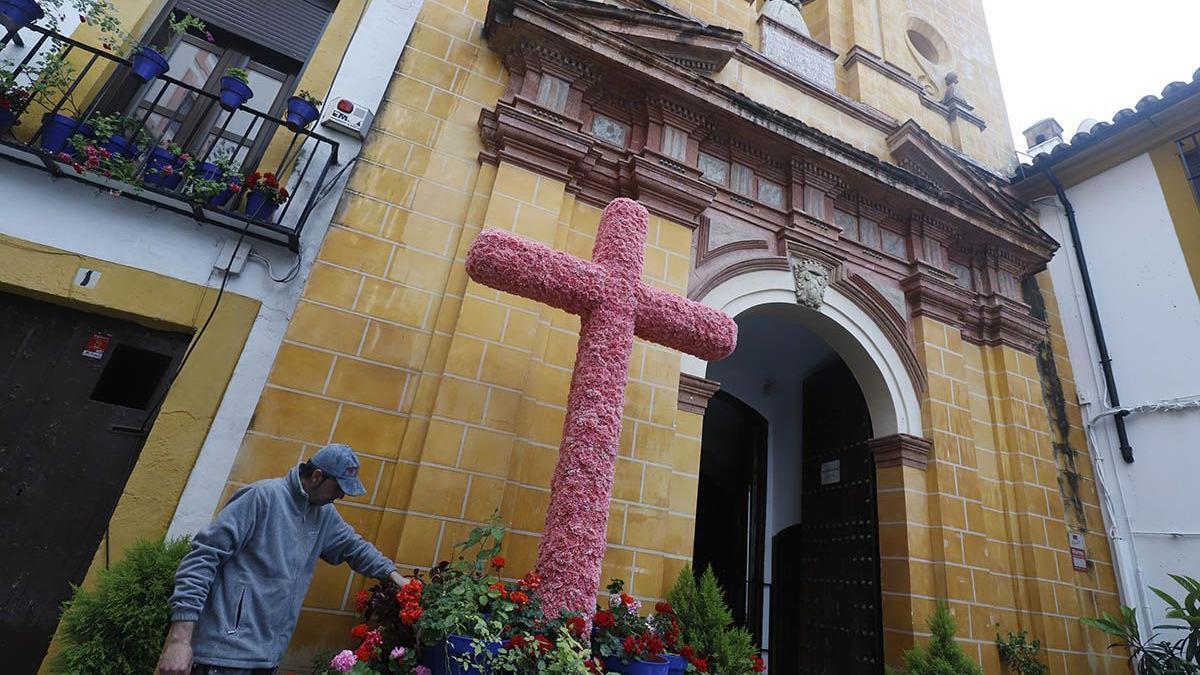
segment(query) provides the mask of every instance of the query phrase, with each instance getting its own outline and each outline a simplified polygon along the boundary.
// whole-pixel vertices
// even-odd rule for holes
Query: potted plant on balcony
[[[212,161],[198,163],[190,179],[190,194],[194,202],[207,204],[218,207],[225,207],[231,199],[242,191],[243,176],[237,169],[231,153],[225,153]]]
[[[25,27],[32,23],[40,20],[45,16],[45,12],[36,0],[0,0],[0,14],[8,18],[11,24],[17,28]]]
[[[99,144],[97,140],[77,133],[68,142],[74,150],[74,155],[64,151],[58,156],[59,160],[70,164],[76,173],[81,174],[88,172],[122,183],[132,186],[135,192],[139,190],[141,186],[137,176],[138,163],[134,160]]]
[[[281,185],[275,175],[270,172],[262,174],[254,172],[247,176],[243,188],[246,192],[244,213],[254,220],[266,221],[271,219],[277,207],[287,201],[290,196],[286,188]]]
[[[249,86],[249,75],[245,69],[233,67],[226,70],[220,81],[220,104],[226,111],[234,111],[253,97],[253,92]]]
[[[169,62],[159,48],[146,44],[140,44],[133,47],[130,55],[131,71],[134,77],[144,82],[149,82],[166,73],[169,69]],[[174,35],[182,35],[191,30],[204,34],[209,41],[213,41],[212,35],[203,21],[189,14],[185,14],[182,18],[178,18],[173,11],[168,20],[168,26]]]
[[[301,90],[296,95],[289,98],[287,104],[287,110],[284,124],[293,131],[299,131],[315,121],[319,115],[322,102],[305,90]]]
[[[144,184],[169,190],[173,190],[179,187],[185,177],[193,171],[195,165],[194,160],[190,154],[183,151],[181,147],[167,140],[162,146],[151,149],[146,165],[142,180]]]
[[[16,124],[16,117],[24,108],[30,97],[30,92],[28,88],[18,83],[17,76],[11,68],[11,64],[6,61],[0,68],[0,135],[6,132]]]
[[[130,159],[135,159],[144,153],[146,149],[152,145],[151,139],[138,119],[128,116],[115,114],[93,116],[87,120],[93,130],[96,141],[111,153],[120,155]]]

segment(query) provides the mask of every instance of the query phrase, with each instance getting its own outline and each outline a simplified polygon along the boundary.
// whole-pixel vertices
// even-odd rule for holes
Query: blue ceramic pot
[[[12,24],[18,27],[24,27],[44,17],[45,13],[35,0],[0,0],[0,14],[8,17]]]
[[[12,127],[15,120],[15,113],[9,108],[0,108],[0,134],[1,134],[7,131]]]
[[[687,667],[687,661],[681,655],[667,653],[662,655],[668,662],[668,671],[669,675],[683,675]]]
[[[487,664],[482,662],[486,657],[479,659],[475,657],[471,638],[451,634],[443,644],[425,648],[421,663],[430,669],[432,675],[485,675],[491,672]],[[487,644],[486,650],[492,655],[497,655],[501,646],[499,642]],[[471,664],[464,664],[461,659],[475,662]]]
[[[226,188],[209,200],[210,205],[223,208],[227,206],[234,195],[232,191]]]
[[[298,131],[306,127],[317,119],[319,112],[318,108],[312,103],[306,100],[296,97],[292,97],[288,99],[287,107],[287,111],[285,119],[285,125],[293,131]]]
[[[254,220],[265,221],[271,220],[278,205],[261,192],[255,191],[251,191],[246,195],[245,206],[245,214]]]
[[[220,105],[226,110],[231,111],[235,110],[253,97],[253,92],[247,84],[236,78],[228,76],[223,76],[220,80]]]
[[[662,659],[658,661],[640,659],[628,660],[614,658],[605,661],[605,671],[613,673],[618,673],[622,675],[668,675],[670,662],[662,655],[651,657],[651,659]]]
[[[138,79],[144,82],[149,82],[169,71],[169,63],[164,56],[153,49],[142,45],[131,57],[131,72]]]
[[[135,143],[124,137],[119,135],[113,135],[109,139],[104,148],[114,155],[119,155],[133,160],[141,154],[140,150]]]
[[[67,140],[77,133],[86,136],[91,136],[92,130],[89,125],[83,124],[73,118],[59,114],[46,113],[42,118],[43,124],[39,139],[39,144],[44,151],[57,155],[67,149]]]
[[[172,190],[178,187],[182,181],[183,177],[179,170],[181,166],[177,155],[163,148],[154,148],[150,153],[143,176],[143,183],[147,185]]]
[[[219,180],[222,174],[221,168],[217,165],[210,162],[202,162],[197,164],[194,174],[197,179],[206,180]]]

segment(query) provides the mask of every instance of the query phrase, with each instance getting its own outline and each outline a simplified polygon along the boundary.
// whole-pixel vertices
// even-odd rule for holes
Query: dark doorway
[[[0,511],[5,535],[0,540],[0,651],[6,655],[5,673],[34,673],[40,664],[58,621],[60,603],[69,597],[71,584],[81,583],[141,449],[145,436],[138,431],[164,390],[189,340],[187,335],[151,329],[129,322],[106,318],[15,295],[0,292],[0,446]]]
[[[878,534],[874,462],[866,444],[872,433],[869,414],[862,392],[845,363],[840,358],[810,374],[803,382],[803,446],[801,492],[801,523],[781,531],[774,539],[772,611],[772,671],[784,673],[829,673],[875,675],[882,672],[882,623],[879,578]]]
[[[719,392],[710,400],[705,414],[698,490],[697,519],[694,547],[694,567],[698,573],[711,565],[725,592],[736,622],[752,631],[761,645],[762,635],[762,594],[764,567],[763,557],[765,537],[767,422],[757,411],[726,392]]]

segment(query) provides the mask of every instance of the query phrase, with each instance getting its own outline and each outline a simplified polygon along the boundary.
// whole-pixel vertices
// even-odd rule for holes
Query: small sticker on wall
[[[74,281],[74,285],[82,288],[93,289],[97,287],[102,274],[99,270],[83,267],[77,269]]]
[[[840,482],[840,460],[831,460],[821,464],[821,485],[835,484]]]
[[[1077,571],[1088,571],[1088,562],[1085,541],[1083,535],[1079,533],[1069,533],[1069,546],[1073,568]]]
[[[89,338],[82,355],[89,358],[98,359],[103,358],[111,342],[111,335],[104,333],[97,332],[92,334]]]

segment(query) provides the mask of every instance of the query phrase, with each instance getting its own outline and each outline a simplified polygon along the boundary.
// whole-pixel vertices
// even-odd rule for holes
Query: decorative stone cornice
[[[701,213],[711,204],[717,193],[716,188],[700,179],[700,171],[648,149],[639,154],[631,156],[620,163],[620,185],[624,194],[638,200],[650,211],[684,225],[692,227],[698,226]]]
[[[710,399],[720,388],[720,383],[701,377],[681,372],[678,390],[678,407],[680,411],[703,415]]]
[[[1029,307],[1023,303],[998,295],[993,295],[983,299],[983,303],[972,307],[968,315],[968,320],[963,328],[963,338],[974,343],[992,346],[1005,345],[1026,353],[1036,352],[1037,346],[1045,337],[1048,327],[1047,323],[1032,316]]]
[[[872,439],[867,443],[874,456],[876,469],[881,468],[905,466],[921,470],[926,470],[933,447],[932,441],[921,437],[904,434],[895,435]]]
[[[955,284],[953,276],[936,268],[918,264],[917,271],[900,282],[913,316],[927,316],[949,325],[960,328],[964,325],[964,315],[970,307],[974,298],[974,293]]]
[[[913,91],[918,97],[923,106],[937,112],[949,121],[961,118],[977,126],[981,130],[986,129],[986,122],[977,115],[972,112],[973,108],[957,98],[948,103],[933,99],[914,76],[898,66],[855,44],[848,52],[843,62],[843,67],[849,70],[857,65],[861,65],[881,74],[890,80]]]
[[[576,182],[588,174],[599,158],[594,141],[590,136],[571,129],[556,119],[537,114],[531,110],[523,110],[514,105],[502,103],[493,110],[482,110],[479,123],[484,146],[480,160],[495,164],[503,160],[533,171],[545,174],[567,183]]]

